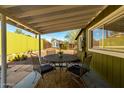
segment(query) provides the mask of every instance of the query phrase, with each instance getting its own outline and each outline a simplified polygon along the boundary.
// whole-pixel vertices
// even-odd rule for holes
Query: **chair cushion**
[[[55,69],[52,65],[46,64],[47,65],[40,66],[41,75],[42,74],[44,74],[51,71]]]
[[[73,61],[71,62],[74,63],[72,62],[76,63],[80,63],[81,62],[80,59],[77,59]]]
[[[88,72],[88,70],[84,68],[80,67],[82,66],[76,65],[74,65],[66,69],[69,71],[74,74],[75,74],[79,76],[81,76],[87,72]],[[82,72],[80,71],[83,70]]]

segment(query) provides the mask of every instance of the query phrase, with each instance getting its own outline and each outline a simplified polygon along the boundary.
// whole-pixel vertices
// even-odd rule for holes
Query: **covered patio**
[[[117,10],[124,10],[124,6],[105,5],[51,5],[53,6],[47,5],[19,5],[3,5],[5,6],[0,6],[1,20],[1,62],[1,81],[0,83],[2,88],[7,87],[7,73],[9,74],[9,70],[12,73],[18,73],[17,77],[21,77],[20,78],[20,80],[12,85],[12,87],[36,87],[40,88],[49,87],[73,87],[77,88],[82,87],[112,87],[100,77],[92,70],[85,75],[81,77],[82,81],[78,80],[79,83],[73,79],[73,77],[68,71],[67,73],[65,67],[62,71],[57,68],[56,67],[56,71],[54,71],[50,72],[45,75],[45,80],[43,80],[41,76],[38,72],[36,73],[34,72],[31,64],[29,65],[21,65],[15,66],[18,68],[11,68],[7,71],[7,56],[6,49],[7,51],[6,38],[6,34],[7,30],[6,29],[6,25],[7,23],[18,27],[26,30],[33,33],[38,36],[39,44],[38,56],[41,58],[43,55],[42,56],[41,43],[41,35],[44,34],[58,32],[66,31],[68,30],[81,29],[81,30],[75,38],[78,39],[79,35],[81,35],[82,31],[86,32],[89,28],[100,22],[100,21],[116,11]],[[83,55],[79,57],[78,53],[76,54],[72,54],[77,56],[81,59],[85,58],[84,57]],[[84,49],[83,47],[82,54],[85,50],[86,53],[88,47],[86,45]],[[22,67],[22,72],[20,69],[19,73],[14,70],[19,68]],[[26,71],[26,74],[23,76],[20,74],[24,72]],[[87,37],[87,34],[85,32],[84,37]],[[62,72],[60,74],[59,70],[60,71]],[[10,76],[10,78],[14,78],[12,77]],[[23,77],[22,79],[21,76]]]

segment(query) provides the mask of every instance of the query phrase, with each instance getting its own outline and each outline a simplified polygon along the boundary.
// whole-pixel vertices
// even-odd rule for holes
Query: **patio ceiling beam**
[[[118,9],[122,7],[122,5],[110,5],[108,6],[97,15],[87,26],[82,29],[76,37],[75,39],[76,41],[82,32],[83,31],[87,31],[87,29],[88,29],[99,22],[106,17]]]
[[[0,7],[5,8],[10,8],[15,7],[20,5],[3,5]]]
[[[49,8],[50,7],[46,8],[42,9],[42,8],[34,10],[27,11],[18,15],[17,14],[18,18],[22,18],[30,16],[34,16],[39,15],[46,14],[54,12],[61,11],[66,9],[70,9],[75,8],[80,6],[76,5],[70,5],[68,6],[62,5],[58,6],[51,7]]]
[[[42,22],[50,21],[54,20],[59,19],[70,17],[76,16],[80,15],[81,16],[89,15],[93,13],[94,13],[94,12],[99,10],[99,7],[95,7],[97,8],[91,8],[86,10],[84,9],[72,12],[61,13],[57,15],[43,16],[45,17],[40,16],[38,17],[37,15],[37,17],[33,19],[28,22],[30,24]]]
[[[70,28],[63,29],[65,30],[61,29],[52,31],[46,31],[45,33],[45,31],[41,33],[43,34],[54,33],[59,31],[60,32],[66,31],[70,30],[81,29],[81,27],[75,27],[73,28],[70,29]]]
[[[7,50],[7,47],[6,42],[7,44],[6,37],[7,37],[6,34],[6,16],[3,14],[1,14],[1,88],[5,88],[6,87],[6,83],[7,79],[6,81],[7,75],[7,52],[6,54]]]
[[[76,29],[78,29],[82,28],[82,25],[78,26],[69,26],[61,28],[53,29],[45,30],[41,30],[42,34],[49,33],[56,32],[60,31],[58,32],[64,31]]]
[[[68,25],[63,27],[64,26],[56,28],[54,26],[52,29],[52,27],[48,29],[42,29],[44,28],[39,29],[40,31],[43,30],[41,31],[45,30],[43,31],[48,30],[53,30],[66,28],[74,27],[77,26],[75,27],[80,26],[85,26],[82,24],[76,24],[72,25]]]
[[[92,26],[97,23],[101,20],[108,16],[109,15],[116,10],[122,6],[123,5],[110,5],[107,7],[102,11],[101,10],[101,14],[100,12],[99,15],[92,20],[85,28],[86,29],[90,28]]]
[[[34,28],[26,23],[20,20],[13,16],[11,16],[11,13],[10,13],[4,9],[0,8],[0,13],[1,13],[7,16],[7,20],[8,19],[18,24],[19,25],[20,25],[28,29],[36,34],[38,34],[38,30],[35,28]]]
[[[76,22],[70,23],[66,23],[59,25],[57,25],[45,27],[38,28],[41,29],[53,29],[54,27],[54,29],[67,27],[70,26],[77,26],[81,25],[84,26],[82,25],[88,23],[85,21],[81,21],[83,22]]]
[[[70,21],[59,23],[48,25],[37,26],[38,30],[40,28],[49,28],[61,25],[70,24],[76,23],[74,24],[79,23],[81,23],[83,25],[87,23],[89,23],[87,22],[91,20],[73,20],[75,21]]]
[[[68,22],[68,23],[71,22],[84,20],[85,21],[90,21],[88,20],[92,17],[87,16],[83,17],[84,16],[81,16],[76,18],[72,18],[61,20],[56,21],[58,20],[54,21],[53,21],[42,23],[40,23],[36,25],[34,25],[34,27],[38,27],[47,26],[59,24],[62,24]]]
[[[6,18],[6,22],[11,25],[13,25],[17,27],[28,31],[32,33],[35,33],[29,29],[28,29],[21,25],[19,25],[16,23]],[[35,34],[37,34],[36,32]]]

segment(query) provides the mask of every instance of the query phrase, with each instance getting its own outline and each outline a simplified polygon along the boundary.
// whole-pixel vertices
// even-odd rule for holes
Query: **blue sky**
[[[95,40],[99,40],[102,39],[102,31],[101,30],[103,29],[96,29],[94,30],[93,31],[93,37]]]
[[[59,32],[48,34],[41,35],[41,38],[46,39],[49,41],[51,41],[51,39],[56,38],[54,39],[62,40],[66,39],[64,37],[67,35],[68,31],[63,31],[65,32]]]
[[[56,39],[60,40],[64,40],[66,35],[67,35],[68,32],[69,31],[74,31],[72,30],[68,30],[68,31],[58,32],[47,34],[41,35],[41,38],[46,39],[46,40],[51,41],[51,39],[55,38]],[[15,32],[17,27],[13,26],[9,24],[7,24],[7,31],[11,32]],[[22,29],[22,31],[26,34],[33,36],[35,35]],[[1,27],[1,21],[0,23],[0,29]]]
[[[107,35],[110,36],[111,35],[111,31],[109,30],[101,29],[103,28],[99,28],[94,30],[93,31],[93,37],[95,40],[99,40],[103,39],[103,35],[102,37],[103,33],[104,30],[104,40],[106,38],[106,34],[109,34]],[[108,31],[108,33],[106,32],[107,31]]]
[[[17,27],[13,26],[14,25],[7,24],[7,31],[10,32],[15,32]],[[32,34],[32,33],[22,29],[22,30],[25,34],[34,36],[34,34]],[[1,27],[1,21],[0,23],[0,29]]]
[[[68,32],[69,31],[73,31],[74,30],[70,30],[66,31],[60,32],[58,32],[47,34],[41,35],[41,38],[45,39],[49,41],[52,41],[50,40],[54,38],[60,40],[65,40],[65,36],[66,36]],[[99,31],[102,29],[95,29],[93,32],[93,36],[95,40],[100,40],[102,37],[102,31]],[[15,32],[17,27],[13,26],[9,24],[7,24],[7,31],[11,32]],[[34,34],[22,29],[22,31],[26,34],[33,36],[34,36]],[[0,23],[0,29],[1,27],[1,21]]]

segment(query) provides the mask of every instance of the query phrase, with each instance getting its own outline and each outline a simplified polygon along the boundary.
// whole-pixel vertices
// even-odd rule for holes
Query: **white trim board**
[[[89,52],[93,52],[103,54],[112,56],[122,58],[124,58],[124,53],[115,52],[102,50],[90,49],[88,49]]]

